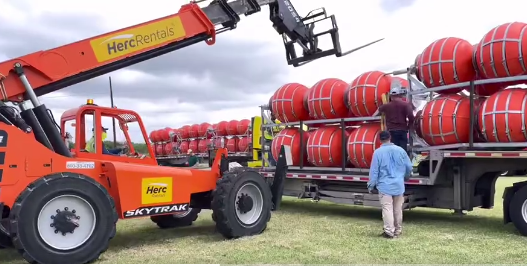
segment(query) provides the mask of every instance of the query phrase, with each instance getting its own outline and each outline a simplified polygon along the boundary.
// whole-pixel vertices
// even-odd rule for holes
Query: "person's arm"
[[[413,165],[407,153],[404,149],[401,148],[400,150],[401,156],[402,156],[405,167],[406,172],[404,176],[409,178],[411,176],[413,169]]]
[[[382,104],[378,109],[379,113],[380,114],[385,112],[386,104]]]
[[[379,177],[380,161],[379,154],[379,150],[375,150],[373,156],[371,163],[369,174],[369,180],[367,184],[368,190],[371,191],[376,185]]]
[[[412,103],[408,103],[406,110],[407,114],[408,122],[408,128],[411,129],[413,128],[415,116],[414,118],[413,109],[413,107]]]

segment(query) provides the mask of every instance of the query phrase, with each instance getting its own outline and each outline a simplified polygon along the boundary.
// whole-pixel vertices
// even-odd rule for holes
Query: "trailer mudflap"
[[[289,165],[292,165],[292,159],[291,150],[290,146],[283,145],[281,148],[278,160],[276,165],[275,172],[272,185],[271,184],[272,199],[273,205],[272,210],[275,211],[279,209],[282,199],[284,188],[284,184],[287,170]]]

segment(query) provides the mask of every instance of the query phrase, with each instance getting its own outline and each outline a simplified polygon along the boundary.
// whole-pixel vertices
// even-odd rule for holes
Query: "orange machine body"
[[[152,147],[148,147],[149,155],[142,159],[134,157],[107,155],[102,153],[102,140],[96,139],[96,152],[92,153],[83,151],[84,141],[77,141],[73,150],[74,158],[64,157],[50,150],[35,140],[33,134],[27,134],[15,127],[2,124],[0,126],[0,155],[3,154],[3,165],[0,159],[1,178],[0,189],[0,202],[4,202],[5,206],[12,207],[20,193],[26,189],[34,180],[53,173],[68,172],[81,174],[94,179],[107,189],[115,202],[120,218],[127,218],[125,213],[147,208],[143,215],[147,215],[149,207],[190,204],[191,195],[195,193],[211,191],[216,187],[216,182],[220,176],[219,165],[221,156],[228,153],[223,149],[218,150],[213,166],[210,170],[201,170],[158,166]],[[61,121],[62,126],[71,121],[75,121],[75,135],[77,140],[82,140],[85,129],[84,114],[90,114],[94,116],[95,136],[100,136],[102,128],[101,117],[108,116],[117,118],[127,137],[126,122],[135,122],[139,123],[143,137],[147,137],[140,117],[134,111],[88,105],[66,111],[63,115]],[[132,147],[130,140],[127,136],[128,146]],[[25,147],[31,147],[30,153]]]

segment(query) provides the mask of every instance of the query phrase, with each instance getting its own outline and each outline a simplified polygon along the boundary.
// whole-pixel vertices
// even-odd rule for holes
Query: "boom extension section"
[[[343,53],[341,49],[337,23],[334,15],[328,16],[324,8],[316,9],[308,13],[307,17],[301,18],[292,4],[289,0],[238,0],[230,2],[223,0],[215,0],[208,6],[203,8],[203,11],[214,25],[222,25],[223,27],[215,32],[219,33],[236,28],[242,14],[247,16],[260,11],[262,6],[269,5],[270,15],[270,19],[273,24],[274,29],[283,37],[286,53],[286,57],[288,64],[297,67],[313,61],[320,58],[333,55],[340,57],[344,56],[383,40],[381,39],[377,40],[353,49]],[[318,47],[318,38],[330,34],[333,47],[331,49],[323,50]],[[329,19],[331,22],[331,28],[325,31],[318,33],[314,33],[315,24]],[[302,56],[298,56],[295,49],[295,43],[302,49]]]

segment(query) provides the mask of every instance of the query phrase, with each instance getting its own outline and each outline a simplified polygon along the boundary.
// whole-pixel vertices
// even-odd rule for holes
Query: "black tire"
[[[271,191],[263,176],[252,170],[237,168],[230,172],[225,173],[222,178],[218,180],[216,188],[212,194],[213,198],[211,206],[213,213],[213,218],[216,223],[216,229],[225,237],[230,239],[260,234],[267,228],[267,224],[271,217],[272,201],[272,196]],[[248,225],[241,222],[236,211],[237,206],[236,199],[238,191],[246,184],[256,187],[260,191],[262,200],[261,205],[263,210],[257,220]]]
[[[14,246],[22,255],[24,259],[30,263],[55,264],[80,264],[94,262],[108,248],[109,240],[115,236],[118,217],[113,199],[102,185],[89,177],[73,173],[57,173],[40,178],[29,185],[18,197],[10,213],[10,233]],[[92,210],[95,215],[96,220],[93,232],[85,242],[78,247],[67,250],[60,250],[52,247],[44,242],[40,235],[44,231],[39,231],[37,224],[39,214],[46,204],[56,197],[70,195],[86,202]],[[82,216],[79,222],[82,227]]]
[[[527,202],[527,186],[523,186],[523,187],[516,191],[512,197],[509,207],[509,215],[514,225],[517,229],[522,235],[527,236],[527,216],[525,219],[522,214],[522,208],[523,204]]]
[[[201,209],[192,208],[182,216],[176,214],[170,215],[166,215],[152,216],[150,217],[151,221],[155,223],[162,229],[175,228],[180,227],[191,226],[193,222],[197,219]]]
[[[13,247],[13,244],[8,232],[4,232],[3,228],[0,228],[0,249],[9,248]]]

